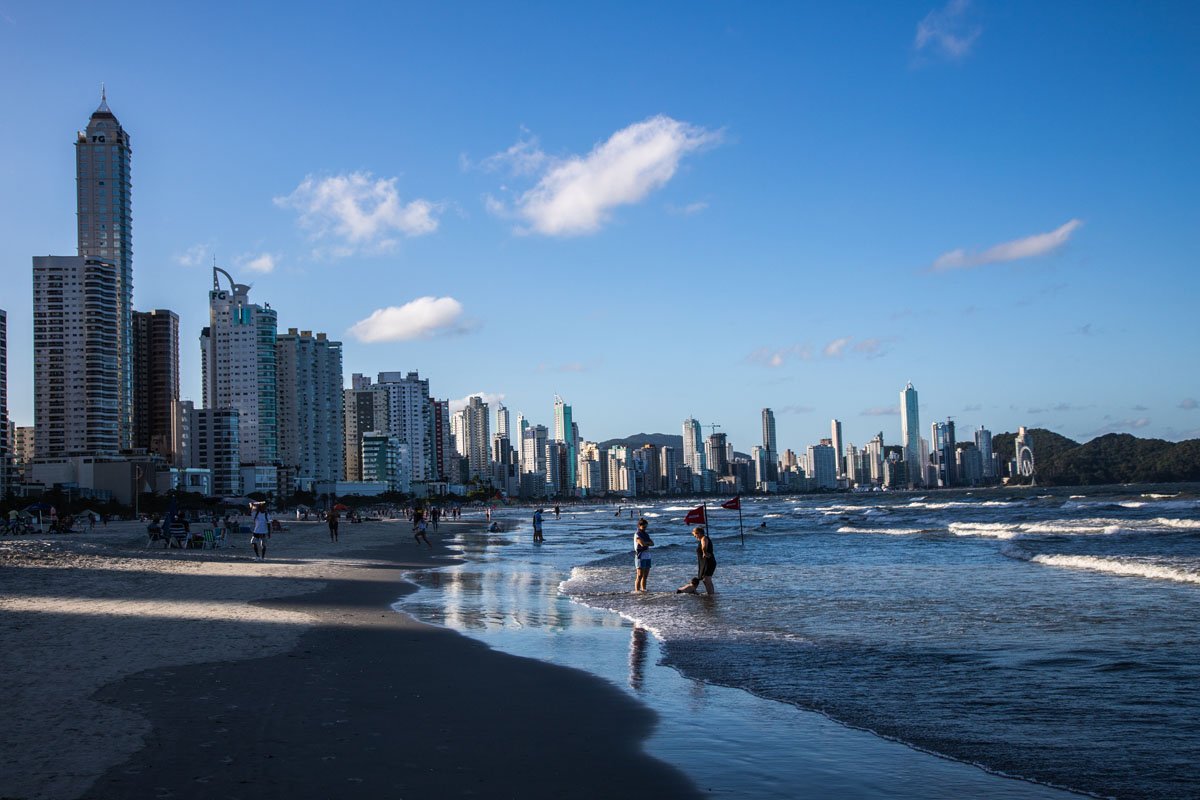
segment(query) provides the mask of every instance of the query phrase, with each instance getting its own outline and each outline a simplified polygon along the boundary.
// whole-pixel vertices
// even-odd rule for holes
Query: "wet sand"
[[[322,524],[289,522],[290,531],[273,536],[269,561],[252,561],[247,541],[216,551],[146,549],[139,526],[48,540],[1,540],[0,550],[0,669],[6,677],[6,713],[0,720],[0,796],[15,798],[445,796],[523,797],[696,796],[697,790],[679,771],[644,755],[641,745],[654,729],[654,714],[618,689],[586,673],[497,652],[446,629],[420,624],[388,607],[411,587],[400,580],[405,571],[448,561],[435,533],[433,551],[416,546],[403,523],[342,524],[340,544],[332,545]],[[442,523],[447,531],[482,523]]]

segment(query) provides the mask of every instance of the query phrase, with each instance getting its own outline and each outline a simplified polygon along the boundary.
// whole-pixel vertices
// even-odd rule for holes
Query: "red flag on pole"
[[[721,504],[722,508],[733,510],[741,510],[740,496],[735,496],[733,499]]]
[[[688,524],[707,524],[705,512],[705,508],[703,505],[693,509],[686,514],[683,521]]]

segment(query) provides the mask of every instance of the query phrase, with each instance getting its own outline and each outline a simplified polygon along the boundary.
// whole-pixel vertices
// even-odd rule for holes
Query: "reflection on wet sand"
[[[643,689],[646,662],[647,658],[647,645],[649,633],[645,628],[638,626],[633,626],[631,632],[631,638],[629,660],[629,684],[631,688],[640,693]]]

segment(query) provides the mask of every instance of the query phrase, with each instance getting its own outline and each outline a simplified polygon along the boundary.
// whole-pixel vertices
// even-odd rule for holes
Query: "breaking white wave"
[[[1062,568],[1087,570],[1125,577],[1136,577],[1196,584],[1200,584],[1200,573],[1173,565],[1137,560],[1081,555],[1045,554],[1034,554],[1018,548],[1007,548],[1002,551],[1004,555],[1033,563]]]
[[[837,529],[838,533],[884,534],[887,535],[913,535],[925,532],[925,529],[907,528],[869,528],[850,526],[842,526]]]
[[[949,524],[948,529],[950,533],[959,536],[980,536],[1001,539],[1012,539],[1017,538],[1021,535],[1020,526],[1006,523],[962,523],[957,522]]]

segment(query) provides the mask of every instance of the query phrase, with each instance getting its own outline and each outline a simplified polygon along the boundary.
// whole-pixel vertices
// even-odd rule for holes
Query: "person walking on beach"
[[[635,592],[647,592],[646,584],[651,567],[651,558],[649,550],[654,544],[647,531],[648,525],[647,519],[641,518],[638,523],[634,538],[635,552],[635,567],[636,571],[635,586]]]
[[[265,502],[260,502],[255,506],[251,542],[257,560],[265,560],[267,549],[267,541],[270,537],[270,523],[271,519]]]
[[[539,508],[534,512],[533,519],[533,542],[543,542],[544,540],[542,529],[543,527],[543,510]]]
[[[338,539],[339,515],[337,511],[331,508],[327,515],[327,521],[331,542],[337,543]]]
[[[426,545],[432,550],[432,545],[427,536],[427,524],[423,518],[415,525],[414,539],[418,544],[423,540]]]
[[[559,505],[555,505],[553,510],[554,510],[555,519],[557,520],[560,519],[560,507]]]
[[[692,530],[692,535],[698,540],[697,551],[697,576],[686,585],[676,592],[695,593],[702,582],[709,595],[715,594],[712,578],[717,565],[711,540],[704,527],[697,527]]]

